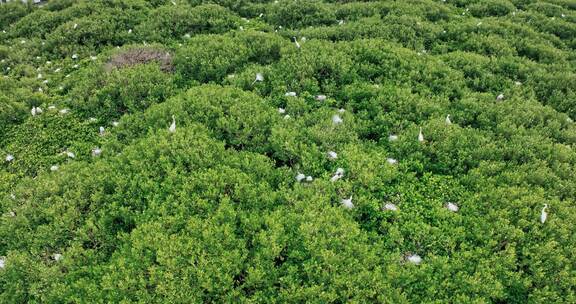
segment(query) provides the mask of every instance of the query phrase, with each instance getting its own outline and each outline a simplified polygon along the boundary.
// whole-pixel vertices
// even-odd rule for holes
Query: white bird
[[[446,116],[445,123],[449,125],[452,124],[450,117],[450,114],[449,114]]]
[[[392,158],[387,158],[387,163],[393,165],[397,164],[398,162],[396,159]]]
[[[100,126],[99,129],[99,135],[102,136],[103,136],[105,132],[105,128],[102,126]]]
[[[523,84],[519,81],[515,81],[515,85],[518,86],[522,85]]]
[[[31,110],[31,114],[32,116],[36,116],[37,112],[36,108],[34,105]]]
[[[97,56],[90,56],[90,59],[94,61],[97,60]]]
[[[1,269],[5,268],[5,257],[0,257],[0,268],[3,268]]]
[[[172,115],[172,122],[169,128],[169,131],[170,133],[174,133],[176,130],[176,126],[175,117],[176,116]]]
[[[318,95],[314,98],[318,101],[322,101],[326,100],[327,96],[325,95]]]
[[[284,114],[285,113],[285,109],[283,108],[278,108],[278,113],[280,114]]]
[[[73,27],[73,29],[75,29],[79,26],[78,25],[76,22]]]
[[[297,182],[300,182],[306,178],[306,176],[304,174],[300,173],[298,173],[295,178],[296,178]]]
[[[354,208],[354,205],[352,201],[352,196],[349,196],[351,197],[347,199],[343,199],[342,198],[341,203],[345,208],[350,209]]]
[[[57,68],[53,71],[56,73],[60,72],[61,70],[61,68]]]
[[[285,93],[285,96],[290,97],[296,97],[297,95],[297,93],[295,92],[292,91]]]
[[[424,143],[424,138],[421,126],[420,129],[418,136],[418,141],[422,143],[423,141]]]
[[[286,114],[284,117],[285,120],[290,119],[290,115]]]
[[[58,112],[61,114],[67,114],[69,110],[67,109],[62,109]]]
[[[339,20],[338,25],[343,25],[344,24],[344,20]]]
[[[335,173],[331,178],[331,182],[334,182],[340,179],[344,176],[344,169],[342,168],[337,168],[337,169]]]
[[[346,110],[342,108],[341,108],[337,111],[340,113],[344,113]]]
[[[48,106],[48,110],[53,110],[57,108],[53,105],[49,105],[51,106]]]
[[[10,162],[14,160],[14,156],[12,154],[8,154],[5,159],[7,161],[5,162]]]
[[[257,73],[255,79],[252,84],[257,83],[255,82],[260,82],[264,81],[264,77],[262,73]]]
[[[43,76],[40,72],[37,76],[37,79],[42,79],[43,77]]]
[[[55,253],[53,256],[53,258],[56,262],[57,261],[61,260],[63,256],[61,256],[63,255],[59,253]]]
[[[115,128],[116,127],[119,125],[119,122],[115,121],[113,121],[112,124]]]
[[[68,151],[64,152],[66,153],[67,157],[71,158],[75,158],[75,154],[72,152]]]
[[[398,209],[398,208],[395,204],[391,203],[386,203],[383,208],[384,210],[393,211],[397,211]]]
[[[300,46],[299,42],[298,42],[296,37],[293,37],[295,44],[298,49],[300,49],[301,46]]]
[[[446,204],[446,208],[449,210],[453,212],[457,212],[459,209],[459,207],[455,204],[451,202],[449,202]]]
[[[331,160],[333,160],[337,159],[337,153],[333,151],[330,151],[326,154],[328,154],[328,158]]]
[[[132,33],[132,29],[129,29],[128,32],[130,35]]]
[[[414,264],[418,265],[422,262],[422,258],[418,255],[416,254],[412,254],[407,257],[407,259],[408,261]]]
[[[50,168],[51,171],[56,171],[60,168],[56,165],[52,165]]]
[[[73,54],[72,57],[72,59],[78,59],[78,55],[77,54]]]
[[[390,135],[389,135],[388,139],[390,142],[398,140],[398,136],[393,134],[392,134]]]
[[[500,94],[496,97],[496,101],[502,101],[504,98],[504,94],[500,93],[502,94]]]
[[[545,223],[545,222],[547,218],[548,213],[546,211],[547,207],[548,209],[548,204],[544,204],[544,208],[543,206],[541,213],[540,220],[542,224]]]
[[[306,179],[307,182],[312,182],[313,181],[313,177],[311,176],[307,176]]]
[[[343,121],[341,117],[338,115],[336,114],[332,116],[332,120],[333,124],[338,125],[336,124],[341,124]]]
[[[96,118],[92,117],[91,117],[87,120],[90,122],[95,122],[98,120]]]
[[[103,151],[99,148],[96,148],[92,149],[92,156],[95,157],[100,156],[102,152]]]

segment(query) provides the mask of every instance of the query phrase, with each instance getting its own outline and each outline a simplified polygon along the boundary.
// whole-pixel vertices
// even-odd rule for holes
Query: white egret
[[[344,20],[339,20],[338,25],[343,25],[344,24]]]
[[[515,85],[518,86],[522,85],[523,84],[519,81],[515,81]]]
[[[313,181],[313,177],[311,176],[307,176],[306,179],[307,182],[309,182]]]
[[[176,126],[175,117],[176,116],[172,115],[172,122],[169,128],[169,131],[170,133],[174,133],[176,130]]]
[[[504,98],[504,94],[500,93],[502,94],[500,94],[496,97],[496,101],[502,101]]]
[[[286,120],[291,118],[290,115],[286,114],[284,117],[285,121]]]
[[[61,114],[66,114],[70,111],[67,109],[62,109],[58,112]]]
[[[344,113],[345,111],[345,109],[341,108],[337,111],[340,113]]]
[[[338,125],[336,124],[341,124],[343,121],[341,117],[338,115],[336,114],[332,116],[332,120],[333,124]]]
[[[278,108],[278,113],[280,114],[284,114],[285,113],[285,109],[283,108]]]
[[[102,136],[103,136],[105,132],[105,128],[102,126],[100,126],[99,129],[99,135]]]
[[[421,126],[420,129],[418,136],[418,141],[422,143],[423,141],[424,143],[424,138]]]
[[[293,37],[295,44],[298,49],[300,49],[301,46],[300,46],[299,42],[298,42],[296,37]]]
[[[66,151],[65,153],[67,156],[67,157],[71,158],[75,158],[75,154],[74,153],[70,151]]]
[[[257,73],[255,79],[252,83],[253,84],[257,82],[261,82],[264,81],[264,77],[262,73]]]
[[[59,168],[60,167],[56,165],[52,165],[50,168],[51,172],[52,170],[53,172],[58,170]]]
[[[394,134],[390,134],[392,135],[389,135],[388,139],[390,142],[398,140],[398,136]]]
[[[352,196],[351,196],[347,199],[343,199],[342,198],[341,203],[345,208],[350,209],[354,208],[354,205],[352,201]]]
[[[5,264],[6,260],[5,257],[0,257],[0,268],[3,268],[1,269],[5,268]]]
[[[90,56],[90,59],[93,61],[97,60],[97,56]]]
[[[450,114],[449,114],[446,116],[445,123],[449,125],[452,124],[450,117]]]
[[[87,120],[90,122],[95,122],[98,120],[96,118],[92,117],[91,117]]]
[[[43,77],[44,76],[40,73],[38,74],[37,75],[37,79],[42,79]]]
[[[9,211],[7,214],[8,217],[15,217],[16,215],[14,211]]]
[[[387,158],[387,163],[393,165],[397,164],[398,162],[396,159],[392,158]]]
[[[77,64],[73,65],[73,68],[77,69],[79,66],[80,65]],[[69,75],[66,76],[69,77]]]
[[[296,178],[297,182],[300,182],[306,178],[306,176],[304,174],[300,173],[298,173],[295,178]]]
[[[56,73],[60,72],[61,70],[61,68],[57,68],[53,71]]]
[[[386,203],[383,208],[384,210],[393,211],[397,211],[398,209],[398,208],[395,204],[391,203]]]
[[[132,29],[129,29],[128,32],[128,34],[131,34],[132,33]]]
[[[31,110],[31,114],[32,116],[36,116],[37,112],[36,108],[34,105]]]
[[[459,207],[455,204],[451,202],[448,202],[445,207],[449,210],[453,212],[457,212],[459,209]]]
[[[76,22],[73,27],[73,29],[75,29],[79,26],[78,25]]]
[[[116,127],[119,125],[119,122],[115,121],[113,121],[112,124],[115,128]]]
[[[319,95],[315,96],[315,99],[318,101],[322,101],[326,100],[327,96],[325,95]]]
[[[77,54],[73,54],[72,57],[72,59],[78,59],[78,55]]]
[[[422,262],[422,258],[418,255],[416,254],[409,254],[406,259],[410,262],[414,264],[418,265]]]
[[[53,110],[57,108],[53,105],[49,105],[51,106],[48,106],[48,110]]]
[[[328,154],[328,158],[331,160],[333,160],[337,159],[337,153],[333,151],[330,151],[326,154]]]
[[[544,208],[543,206],[541,213],[540,220],[542,224],[545,223],[548,214],[546,210],[548,208],[548,204],[544,204]]]
[[[12,154],[8,154],[5,159],[7,161],[5,162],[10,162],[14,160],[14,156]]]
[[[344,176],[344,169],[342,168],[337,168],[336,172],[335,173],[331,178],[331,182],[334,182],[340,179]]]
[[[100,156],[102,152],[102,150],[101,149],[97,147],[97,148],[92,149],[92,156],[95,157]]]
[[[297,93],[295,92],[292,91],[285,93],[285,96],[290,97],[296,97],[297,95]]]
[[[63,257],[62,254],[58,253],[54,253],[56,254],[52,254],[54,255],[52,256],[55,261],[60,261],[62,258]]]

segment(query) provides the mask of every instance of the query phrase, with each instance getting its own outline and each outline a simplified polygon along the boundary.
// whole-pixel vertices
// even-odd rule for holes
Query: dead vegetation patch
[[[164,50],[152,48],[133,48],[120,53],[118,53],[112,56],[105,66],[106,71],[111,71],[114,67],[119,69],[129,67],[140,64],[145,64],[153,62],[157,62],[160,66],[161,70],[165,72],[172,72],[173,70],[172,57],[170,53]]]

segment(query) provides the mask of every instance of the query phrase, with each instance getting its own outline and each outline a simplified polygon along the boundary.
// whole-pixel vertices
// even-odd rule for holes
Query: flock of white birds
[[[404,257],[405,261],[418,265],[422,262],[422,258],[417,254],[407,253]],[[297,182],[312,182],[314,177],[298,172],[295,178]],[[338,168],[329,181],[335,182],[344,177],[345,171],[343,168]],[[353,209],[355,206],[351,197],[341,199],[340,204],[347,209]],[[383,211],[390,211],[395,212],[399,211],[399,207],[392,203],[386,203],[382,208]],[[540,220],[542,224],[546,222],[548,213],[547,212],[548,204],[545,204],[541,211]],[[445,204],[445,208],[452,212],[458,212],[459,208],[457,204],[450,202]],[[332,124],[339,125],[345,122],[339,114],[335,114],[332,117]],[[175,115],[172,115],[172,121],[168,129],[170,133],[176,133],[176,122]],[[32,117],[42,114],[43,110],[39,107],[33,106],[31,112]],[[92,157],[99,157],[102,153],[102,148],[96,147],[91,150]],[[251,85],[265,80],[263,73],[256,73],[255,78]],[[425,143],[425,140],[422,127],[420,127],[417,139],[419,143]],[[337,152],[333,151],[329,151],[326,156],[331,160],[336,160],[338,156]],[[11,154],[6,154],[5,161],[9,163],[15,161],[15,156]],[[289,119],[290,117],[284,108],[278,108],[278,113],[283,114],[285,119]],[[72,152],[67,150],[61,153],[64,154],[69,158],[74,159],[76,155]],[[321,101],[326,101],[327,95],[316,95],[314,100]],[[398,165],[398,160],[391,158],[387,158],[387,163],[391,165]],[[58,253],[52,254],[52,259],[56,261],[61,260],[63,256]],[[297,93],[293,91],[284,93],[286,97],[296,97]],[[104,136],[106,131],[104,127],[100,126],[98,130],[100,136]],[[395,134],[390,134],[388,138],[391,141],[396,141],[399,137]],[[0,268],[5,268],[5,257],[0,257]],[[293,38],[296,48],[300,49],[302,47],[295,36]],[[499,102],[504,100],[504,94],[499,94],[495,100]],[[59,171],[59,165],[51,165],[50,171]],[[452,124],[449,113],[445,119],[445,124]],[[64,108],[57,111],[61,114],[66,114],[70,111]],[[72,54],[72,59],[76,60],[79,58],[77,54]],[[49,106],[47,110],[57,110],[55,106]],[[115,121],[111,123],[115,128],[119,123]],[[340,114],[346,111],[343,109],[338,109]],[[37,78],[42,79],[43,75],[39,73]],[[301,37],[302,42],[306,41],[306,37]],[[9,212],[10,215],[15,216],[15,212]],[[96,56],[91,56],[92,61],[96,59]],[[54,71],[57,73],[61,70],[59,68]],[[339,24],[342,25],[344,21],[340,20]],[[73,28],[78,28],[76,23]],[[73,67],[78,69],[78,64]],[[133,31],[129,29],[129,34]],[[48,82],[46,79],[44,83]],[[522,83],[515,83],[519,85]]]

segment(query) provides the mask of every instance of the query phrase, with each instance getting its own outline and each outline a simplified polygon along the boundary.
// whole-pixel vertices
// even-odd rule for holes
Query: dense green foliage
[[[324,1],[154,0],[51,0],[42,7],[15,3],[0,6],[0,260],[0,303],[576,303],[576,152],[576,2],[569,0]],[[547,222],[539,220],[544,203],[549,205]],[[354,209],[343,208],[342,200],[351,197]],[[344,170],[342,179],[330,181],[339,167]],[[301,173],[314,180],[298,182],[295,177]],[[456,213],[446,208],[448,201],[460,207]],[[422,263],[412,263],[407,257],[418,254]],[[399,210],[387,210],[384,204],[394,204]],[[174,116],[176,132],[168,131]]]

